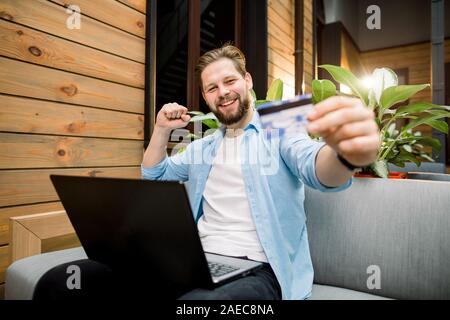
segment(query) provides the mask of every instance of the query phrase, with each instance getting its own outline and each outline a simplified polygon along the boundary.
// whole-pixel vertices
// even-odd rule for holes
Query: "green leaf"
[[[396,123],[392,123],[387,129],[388,137],[392,137],[396,128]]]
[[[391,163],[399,167],[404,168],[405,166],[405,162],[401,161],[397,162],[398,161],[388,161]]]
[[[199,139],[200,137],[192,133],[190,133],[184,137],[186,138],[184,139],[189,139],[191,141]]]
[[[267,92],[266,99],[266,100],[273,101],[282,100],[283,92],[283,84],[282,80],[279,79],[275,79],[271,84]]]
[[[402,162],[408,161],[410,162],[414,162],[418,167],[420,164],[420,160],[415,156],[409,152],[408,152],[405,150],[401,150],[400,153],[391,161]]]
[[[349,87],[355,95],[356,95],[363,101],[366,106],[368,105],[368,93],[367,89],[363,86],[353,73],[345,69],[338,66],[330,65],[321,65],[320,68],[327,70],[336,81]]]
[[[220,123],[217,119],[215,115],[211,112],[205,115],[198,115],[191,118],[189,122],[196,122],[200,121],[208,127],[214,129],[220,127]]]
[[[188,147],[184,146],[180,148],[179,148],[177,152],[177,154],[179,154],[183,153],[186,149]]]
[[[332,81],[328,80],[313,80],[312,83],[313,98],[313,102],[314,104],[326,99],[332,96],[336,95],[336,87]]]
[[[447,129],[448,131],[448,125],[446,129],[445,126],[442,121],[435,121],[443,117],[439,115],[431,115],[423,117],[414,120],[410,122],[410,123],[403,127],[402,132],[403,133],[416,127],[423,124],[426,124],[431,126],[438,130],[443,129],[441,130]],[[438,122],[437,124],[435,123]]]
[[[207,127],[211,129],[215,129],[220,127],[220,122],[219,124],[218,120],[206,119],[201,122],[207,126]]]
[[[430,121],[429,125],[435,129],[445,134],[449,133],[448,132],[448,125],[445,121],[441,121],[435,120],[437,121]]]
[[[439,115],[443,118],[446,117],[450,117],[450,112],[443,110],[428,110],[423,112],[434,115]]]
[[[431,158],[428,154],[423,153],[423,154],[420,155],[420,157],[424,158],[426,160],[431,162],[435,162],[435,160]]]
[[[422,85],[402,85],[390,87],[383,91],[380,101],[380,104],[383,110],[387,109],[396,104],[407,100],[415,94],[420,91],[430,86],[428,84],[424,84]]]
[[[408,152],[411,153],[413,151],[411,146],[407,144],[403,145],[402,144],[403,149]]]
[[[385,178],[389,177],[388,176],[388,170],[386,161],[382,160],[378,161],[377,161],[371,165],[372,170],[380,177]]]
[[[200,111],[196,111],[190,110],[189,112],[196,115],[196,116],[199,115],[204,115],[204,113]]]
[[[422,136],[416,136],[412,137],[399,140],[399,143],[409,142],[416,141],[421,143],[421,144],[429,146],[439,151],[441,148],[441,144],[439,140],[435,138],[428,137]],[[416,146],[419,144],[417,143],[413,144]]]
[[[189,122],[193,122],[202,121],[210,119],[217,120],[217,119],[213,113],[211,112],[205,115],[200,115],[192,117]]]
[[[444,107],[437,105],[425,102],[420,102],[416,103],[401,107],[396,110],[396,114],[400,115],[405,114],[419,113],[430,110],[435,109],[445,109]]]

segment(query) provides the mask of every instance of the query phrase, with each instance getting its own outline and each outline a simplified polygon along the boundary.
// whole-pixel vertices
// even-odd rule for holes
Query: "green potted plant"
[[[325,69],[333,78],[337,82],[348,87],[352,91],[351,95],[360,99],[364,105],[375,112],[376,122],[379,127],[382,140],[382,144],[376,160],[373,164],[362,169],[361,173],[386,178],[389,174],[387,163],[391,163],[400,167],[404,167],[406,162],[413,162],[418,166],[424,161],[435,161],[424,149],[426,145],[439,151],[441,147],[440,141],[434,138],[425,136],[419,131],[412,131],[420,125],[426,125],[446,134],[448,133],[448,126],[444,118],[450,117],[449,107],[423,102],[417,102],[395,108],[400,103],[407,101],[418,92],[428,87],[430,84],[410,85],[398,85],[398,77],[390,68],[376,68],[371,75],[372,85],[369,89],[364,86],[362,81],[349,71],[338,66],[330,65],[322,65],[318,67]],[[336,95],[347,95],[338,91],[331,80],[313,80],[312,84],[313,94],[313,102],[317,103],[329,97]],[[396,128],[397,119],[409,119],[409,123],[401,128]]]

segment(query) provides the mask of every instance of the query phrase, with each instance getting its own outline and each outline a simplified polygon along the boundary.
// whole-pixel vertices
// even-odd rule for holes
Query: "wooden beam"
[[[195,74],[195,68],[200,55],[200,0],[190,0],[188,6],[188,13],[189,17],[188,21],[188,58],[187,81],[187,104],[188,109],[195,110],[199,110],[199,85],[196,79]]]
[[[156,119],[156,74],[157,70],[156,66],[157,34],[157,0],[147,0],[147,13],[148,11],[146,22],[147,27],[146,32],[146,53],[145,76],[145,92],[144,111],[145,115],[144,122],[144,150],[146,149],[150,141]]]

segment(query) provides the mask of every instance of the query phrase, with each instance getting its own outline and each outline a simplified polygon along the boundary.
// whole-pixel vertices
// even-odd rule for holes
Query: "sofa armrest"
[[[38,254],[76,247],[81,245],[69,219],[65,211],[55,211],[43,213],[10,218],[10,228],[11,232],[10,247],[10,257],[11,263],[19,259]]]
[[[6,271],[5,299],[10,300],[32,300],[35,288],[41,277],[49,270],[61,264],[82,259],[88,259],[82,247],[78,247],[76,248],[67,249],[36,255],[18,260],[11,264]]]

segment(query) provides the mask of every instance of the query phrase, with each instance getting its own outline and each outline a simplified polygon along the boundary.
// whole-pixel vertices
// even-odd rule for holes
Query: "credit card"
[[[295,134],[300,133],[307,134],[307,125],[308,123],[307,116],[313,109],[312,98],[311,94],[306,94],[304,95],[300,95],[288,100],[275,101],[262,104],[258,106],[257,111],[259,113],[262,127],[266,131],[268,139],[276,133],[280,138],[287,134]]]

